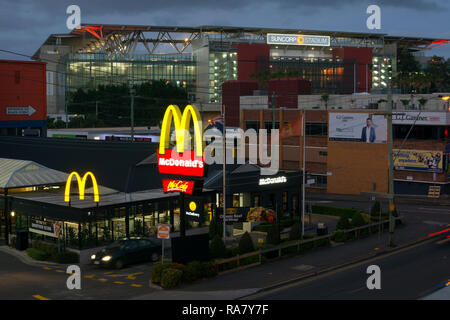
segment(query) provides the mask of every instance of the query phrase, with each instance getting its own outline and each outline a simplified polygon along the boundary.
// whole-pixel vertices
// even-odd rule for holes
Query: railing
[[[328,239],[328,244],[337,232],[333,232],[326,235],[316,237],[309,239],[296,241],[279,245],[271,248],[262,249],[249,253],[233,257],[215,261],[215,265],[220,269],[219,266],[232,263],[236,263],[236,266],[218,272],[221,274],[246,268],[262,264],[263,259],[262,258],[263,255],[271,252],[277,252],[276,256],[271,258],[271,260],[280,258],[283,256],[282,251],[283,249],[292,248],[296,248],[296,250],[288,254],[300,254],[302,246],[306,247],[305,251],[311,249],[306,245],[311,244],[312,248],[316,247],[318,241]],[[382,231],[385,224],[389,224],[389,219],[355,228],[343,230],[344,234],[352,235],[354,232],[354,239],[358,239],[362,230],[369,229],[369,235],[371,232],[371,228],[378,227],[382,228],[377,228],[377,232]],[[257,260],[248,264],[242,263],[242,260],[257,256],[259,256]],[[395,217],[393,222],[404,219],[402,217]]]

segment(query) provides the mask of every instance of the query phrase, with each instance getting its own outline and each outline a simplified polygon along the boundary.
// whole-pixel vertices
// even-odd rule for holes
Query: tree
[[[247,232],[246,231],[240,239],[238,248],[239,252],[240,255],[255,251],[254,250],[254,245],[251,237],[249,233]]]
[[[215,235],[210,244],[210,258],[213,259],[221,258],[225,257],[226,253],[226,247],[222,239],[219,235]]]
[[[419,108],[420,110],[424,109],[425,104],[427,103],[428,99],[423,98],[419,98],[421,99],[418,99],[419,104]]]
[[[324,94],[321,96],[321,100],[324,102],[325,106],[325,109],[328,110],[328,106],[329,96],[328,94]]]

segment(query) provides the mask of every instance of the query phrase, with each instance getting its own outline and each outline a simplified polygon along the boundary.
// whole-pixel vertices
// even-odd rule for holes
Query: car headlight
[[[104,256],[101,260],[105,262],[106,262],[110,261],[112,257],[108,255],[109,256]]]
[[[90,260],[95,260],[96,259],[96,255],[94,254],[93,255],[92,254],[90,258],[92,259]]]

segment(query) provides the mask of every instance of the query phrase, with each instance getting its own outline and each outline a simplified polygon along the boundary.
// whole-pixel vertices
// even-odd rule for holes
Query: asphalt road
[[[15,257],[0,251],[0,300],[19,299],[93,299],[127,299],[155,291],[147,286],[151,270],[151,264],[146,264],[136,265],[119,270],[114,270],[102,269],[90,265],[82,267],[81,274],[81,290],[69,290],[65,284],[69,276],[63,267],[48,267],[32,266],[25,264]]]
[[[439,244],[439,240],[394,253],[389,256],[361,264],[351,268],[339,270],[285,286],[251,297],[255,299],[284,300],[311,299],[420,299],[430,294],[448,282],[450,278],[450,242]],[[368,290],[366,283],[369,276],[366,272],[368,265],[378,265],[381,270],[381,290]]]

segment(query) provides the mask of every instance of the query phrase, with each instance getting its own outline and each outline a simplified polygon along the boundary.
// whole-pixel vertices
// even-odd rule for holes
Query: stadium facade
[[[134,84],[155,80],[164,80],[187,89],[191,99],[205,109],[220,111],[222,96],[222,84],[229,80],[247,80],[265,72],[295,72],[297,76],[311,81],[311,94],[343,94],[361,92],[383,92],[392,73],[396,71],[396,56],[399,48],[405,48],[413,52],[425,50],[449,41],[429,38],[398,37],[377,33],[366,33],[288,29],[209,26],[196,27],[109,25],[84,24],[67,34],[51,34],[33,56],[34,60],[47,62],[47,101],[48,113],[64,113],[67,93],[81,88],[87,89],[106,84]]]

